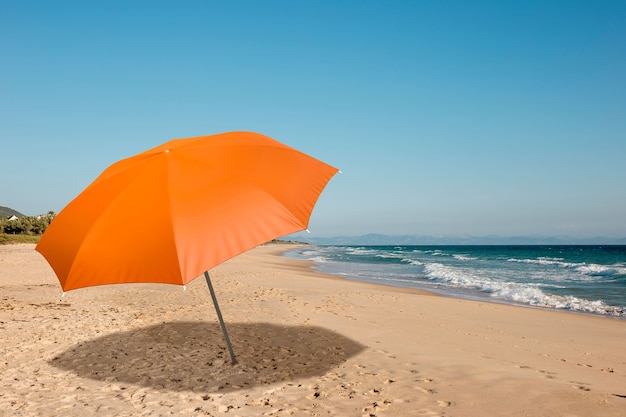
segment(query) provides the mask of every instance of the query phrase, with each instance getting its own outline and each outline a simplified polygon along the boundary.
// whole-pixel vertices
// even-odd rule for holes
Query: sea
[[[527,246],[324,246],[306,245],[284,255],[293,258],[313,261],[317,271],[349,279],[393,286],[426,290],[448,296],[591,314],[622,319],[626,319],[626,245],[592,246],[537,245]]]

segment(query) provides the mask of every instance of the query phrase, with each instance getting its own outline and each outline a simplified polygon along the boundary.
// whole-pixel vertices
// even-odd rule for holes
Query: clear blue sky
[[[0,1],[0,204],[31,215],[60,210],[110,164],[171,139],[238,130],[261,132],[340,168],[344,173],[333,178],[320,199],[311,221],[312,236],[358,235],[368,233],[448,235],[513,235],[626,236],[626,1],[100,1]]]

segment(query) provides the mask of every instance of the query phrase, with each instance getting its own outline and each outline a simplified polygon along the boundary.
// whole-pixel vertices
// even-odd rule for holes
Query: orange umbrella
[[[261,134],[246,132],[234,132],[221,134],[174,140],[113,164],[58,214],[43,235],[36,248],[47,260],[56,274],[64,291],[96,285],[147,282],[185,285],[203,272],[214,298],[214,294],[207,270],[230,258],[267,241],[307,228],[312,210],[320,194],[337,169]],[[234,357],[217,303],[213,298],[233,361]]]

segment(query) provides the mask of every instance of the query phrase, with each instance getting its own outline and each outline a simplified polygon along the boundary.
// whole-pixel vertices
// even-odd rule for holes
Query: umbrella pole
[[[237,363],[228,334],[226,328],[218,303],[211,281],[207,270],[204,273],[206,281],[210,291],[211,295],[221,327],[233,365]]]

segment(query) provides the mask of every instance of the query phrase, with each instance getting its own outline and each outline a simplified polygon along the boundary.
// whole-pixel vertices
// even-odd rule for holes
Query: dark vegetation
[[[55,214],[52,210],[46,214],[37,216],[26,216],[12,209],[5,207],[0,207],[0,244],[17,243],[34,243],[38,241],[40,237],[54,218]]]

